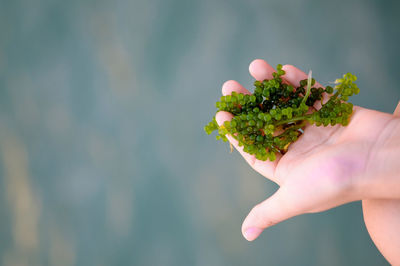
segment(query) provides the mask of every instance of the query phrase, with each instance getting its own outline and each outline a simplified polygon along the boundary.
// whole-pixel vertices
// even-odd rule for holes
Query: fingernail
[[[244,236],[248,241],[252,241],[258,237],[261,233],[263,230],[259,228],[253,227],[249,227],[251,228],[246,229],[244,235]]]

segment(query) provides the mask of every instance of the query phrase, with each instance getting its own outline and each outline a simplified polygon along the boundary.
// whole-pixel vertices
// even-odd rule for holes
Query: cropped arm
[[[377,247],[386,259],[393,265],[400,265],[400,199],[369,199],[362,201],[364,220],[368,231],[372,239]],[[400,117],[400,102],[394,113],[394,116]],[[400,155],[396,158],[399,165],[400,163]],[[396,149],[400,149],[398,145]],[[394,178],[396,178],[394,173]]]

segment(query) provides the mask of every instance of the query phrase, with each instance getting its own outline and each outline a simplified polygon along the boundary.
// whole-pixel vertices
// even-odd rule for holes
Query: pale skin
[[[290,218],[301,214],[319,212],[354,201],[363,200],[364,217],[367,228],[375,244],[388,261],[394,265],[400,265],[400,117],[394,115],[354,106],[353,113],[349,125],[345,127],[339,125],[326,127],[310,125],[305,126],[303,135],[294,143],[290,146],[286,154],[278,156],[274,162],[257,160],[251,155],[245,153],[232,136],[227,136],[231,144],[237,149],[252,168],[267,178],[277,183],[280,187],[273,195],[257,205],[251,210],[242,225],[242,233],[247,240],[252,241],[258,237],[264,229]],[[250,74],[257,80],[270,79],[275,70],[266,61],[258,59],[252,62],[249,67]],[[286,65],[282,67],[286,73],[283,77],[285,81],[295,86],[299,86],[299,81],[308,77],[305,73],[291,65]],[[250,93],[236,81],[231,80],[224,83],[222,90],[222,95],[229,95],[233,91],[240,93]],[[221,125],[225,121],[232,119],[233,115],[227,112],[218,112],[216,116],[217,123]],[[315,103],[314,108],[319,109],[322,103]],[[324,94],[324,103],[329,96]]]
[[[392,262],[393,265],[400,265],[399,253],[400,247],[400,238],[399,234],[400,222],[400,199],[366,199],[362,201],[364,220],[370,235],[377,247],[388,260]],[[393,115],[400,118],[400,101]]]

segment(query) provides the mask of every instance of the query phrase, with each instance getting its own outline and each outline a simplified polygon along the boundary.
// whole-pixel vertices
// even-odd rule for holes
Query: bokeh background
[[[228,145],[206,135],[202,129],[215,112],[214,104],[224,80],[235,79],[248,87],[252,84],[247,65],[255,58],[267,59],[272,65],[291,63],[307,71],[311,68],[315,77],[324,84],[350,71],[358,76],[361,93],[352,99],[355,104],[391,113],[400,98],[399,53],[400,1],[360,1],[204,0],[200,1],[178,0],[71,0],[67,1],[31,0],[0,0],[0,265],[336,265],[388,265],[369,238],[363,222],[360,203],[353,203],[323,213],[300,216],[268,229],[257,241],[249,243],[242,237],[240,229],[243,219],[254,205],[273,193],[277,186],[251,170],[236,152],[230,154]]]

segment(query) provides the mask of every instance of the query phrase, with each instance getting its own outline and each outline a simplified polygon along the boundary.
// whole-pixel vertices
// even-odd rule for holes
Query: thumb
[[[297,215],[300,214],[299,210],[294,207],[293,204],[290,204],[287,195],[281,187],[277,192],[276,192],[270,197],[264,201],[255,206],[250,212],[243,223],[242,228],[242,233],[245,238],[249,241],[253,241],[261,234],[263,230],[278,223]]]
[[[400,117],[400,100],[393,114],[395,116],[396,116]]]

